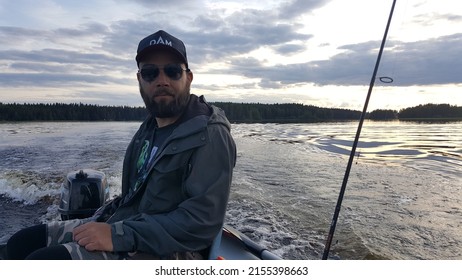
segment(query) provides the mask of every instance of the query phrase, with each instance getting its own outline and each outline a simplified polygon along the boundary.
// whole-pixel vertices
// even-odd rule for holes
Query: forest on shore
[[[144,107],[115,106],[106,106],[82,104],[65,104],[61,103],[45,104],[4,104],[0,102],[0,121],[142,121],[148,113]],[[358,120],[361,115],[360,111],[355,110],[332,108],[323,108],[310,105],[297,104],[293,103],[279,104],[241,103],[223,102],[210,102],[226,111],[227,118],[232,122],[261,123],[265,122],[284,123],[298,123],[332,121]],[[455,106],[447,104],[425,104],[398,110],[375,110],[366,114],[365,119],[378,120],[462,120],[462,106]]]

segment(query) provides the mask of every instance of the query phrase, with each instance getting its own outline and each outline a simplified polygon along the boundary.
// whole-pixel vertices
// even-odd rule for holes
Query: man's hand
[[[75,241],[81,246],[85,247],[86,250],[91,251],[105,251],[112,252],[113,250],[111,228],[110,224],[105,223],[93,222],[89,222],[75,228],[73,231],[73,236]]]

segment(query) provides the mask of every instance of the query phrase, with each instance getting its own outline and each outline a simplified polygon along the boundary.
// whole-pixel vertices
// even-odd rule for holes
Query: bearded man
[[[222,110],[207,103],[204,98],[189,93],[194,74],[189,70],[185,44],[162,29],[140,41],[137,51],[136,60],[139,69],[137,76],[141,96],[149,113],[127,148],[123,167],[121,195],[96,211],[92,218],[53,222],[23,229],[12,236],[7,244],[7,259],[198,259],[207,257],[205,253],[215,237],[221,232],[228,200],[233,170],[236,160],[236,147],[230,132],[230,124]]]

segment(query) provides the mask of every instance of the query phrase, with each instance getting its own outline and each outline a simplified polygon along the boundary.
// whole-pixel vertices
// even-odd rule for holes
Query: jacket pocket
[[[165,155],[156,163],[148,180],[145,191],[141,200],[139,212],[152,213],[161,213],[171,211],[178,207],[179,204],[186,199],[186,195],[183,190],[183,183],[189,171],[189,159],[192,153],[192,150],[178,154],[170,155]]]

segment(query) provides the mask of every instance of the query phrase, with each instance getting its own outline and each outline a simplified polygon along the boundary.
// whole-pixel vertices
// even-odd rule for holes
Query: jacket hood
[[[191,93],[188,105],[185,111],[182,116],[179,120],[179,124],[194,117],[202,115],[209,117],[208,122],[210,124],[221,124],[225,126],[230,130],[231,126],[229,121],[226,117],[224,110],[208,103],[203,95],[199,97]]]

